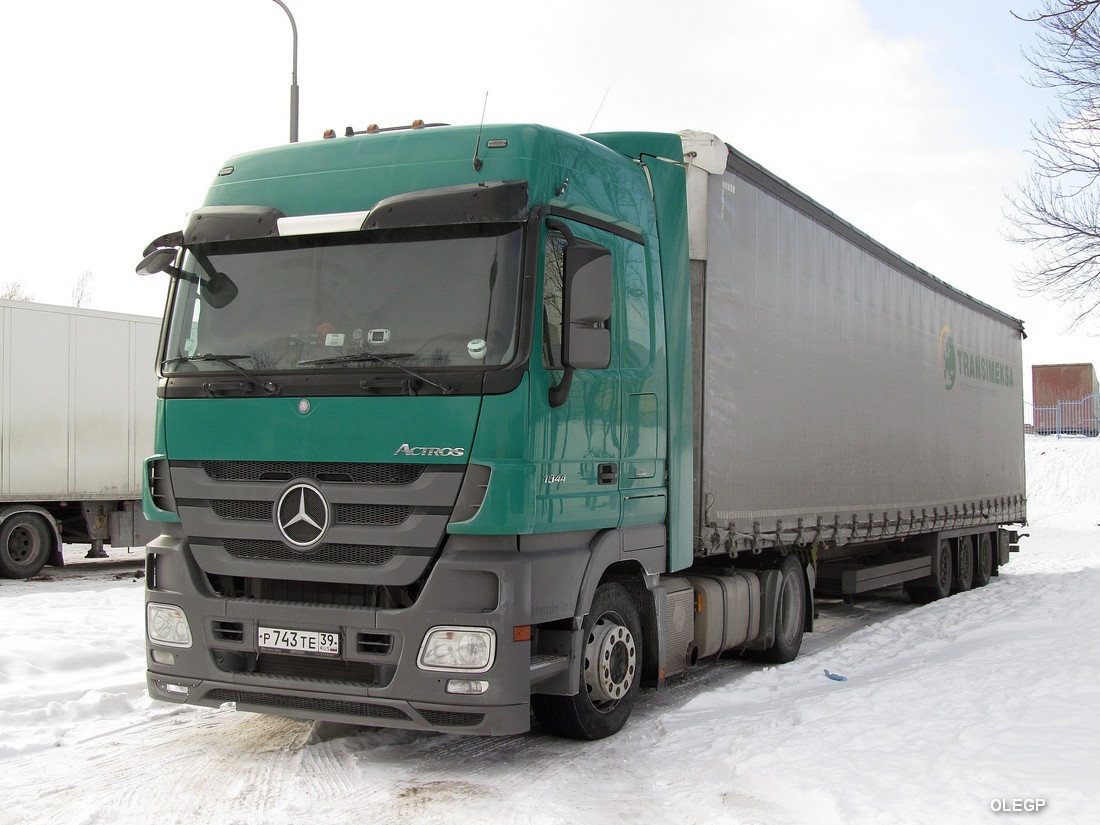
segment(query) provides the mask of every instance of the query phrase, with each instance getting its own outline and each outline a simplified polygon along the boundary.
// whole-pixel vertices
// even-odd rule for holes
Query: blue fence
[[[1080,435],[1094,437],[1100,435],[1100,395],[1093,394],[1079,401],[1063,401],[1052,407],[1040,407],[1024,405],[1031,408],[1031,415],[1024,418],[1028,431],[1046,435]]]

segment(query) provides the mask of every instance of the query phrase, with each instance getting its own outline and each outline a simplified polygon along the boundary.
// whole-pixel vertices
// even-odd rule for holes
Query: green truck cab
[[[597,585],[609,577],[644,583],[667,571],[668,360],[663,274],[680,280],[679,312],[686,308],[686,245],[673,234],[671,271],[664,270],[646,167],[593,141],[530,125],[486,128],[482,163],[472,161],[478,130],[451,128],[398,131],[268,150],[231,159],[182,234],[149,251],[182,249],[167,317],[157,434],[147,512],[164,523],[164,534],[150,545],[149,627],[183,613],[189,646],[151,641],[150,691],[158,698],[398,726],[510,734],[528,729],[532,690],[575,695],[582,675],[573,645]],[[610,690],[633,698],[644,669],[638,650]],[[316,651],[318,633],[332,638],[332,645]],[[617,654],[626,647],[621,639],[603,645]],[[600,717],[623,698],[602,701]]]

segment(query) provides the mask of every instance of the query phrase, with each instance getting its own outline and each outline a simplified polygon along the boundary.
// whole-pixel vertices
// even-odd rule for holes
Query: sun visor
[[[528,186],[526,181],[499,181],[423,190],[397,195],[380,201],[368,214],[362,225],[363,230],[479,223],[516,223],[526,221],[528,214]]]
[[[519,223],[525,221],[529,214],[527,182],[522,180],[481,183],[415,191],[386,198],[367,211],[295,216],[286,216],[278,209],[261,206],[213,206],[200,208],[190,214],[183,241],[187,246],[225,241],[385,229],[453,225],[479,223]]]
[[[184,236],[184,242],[187,246],[225,241],[279,236],[278,220],[284,216],[282,212],[271,207],[255,206],[211,206],[198,209],[190,213]]]

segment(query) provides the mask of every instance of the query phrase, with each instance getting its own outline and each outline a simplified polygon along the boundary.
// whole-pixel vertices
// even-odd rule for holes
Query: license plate
[[[328,656],[338,656],[340,652],[339,634],[332,632],[273,628],[260,626],[257,630],[257,643],[259,648],[268,650]]]

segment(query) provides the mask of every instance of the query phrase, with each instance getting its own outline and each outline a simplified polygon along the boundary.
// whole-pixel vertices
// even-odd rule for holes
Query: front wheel
[[[584,641],[583,660],[578,692],[572,696],[532,695],[532,708],[541,726],[551,734],[577,739],[594,740],[613,735],[624,726],[632,710],[639,688],[642,656],[640,619],[636,607],[624,586],[613,582],[600,585],[596,591],[591,608],[583,623]]]
[[[0,525],[0,574],[10,578],[23,579],[36,575],[48,561],[52,548],[51,530],[42,517],[34,513],[19,513],[6,518]]]

